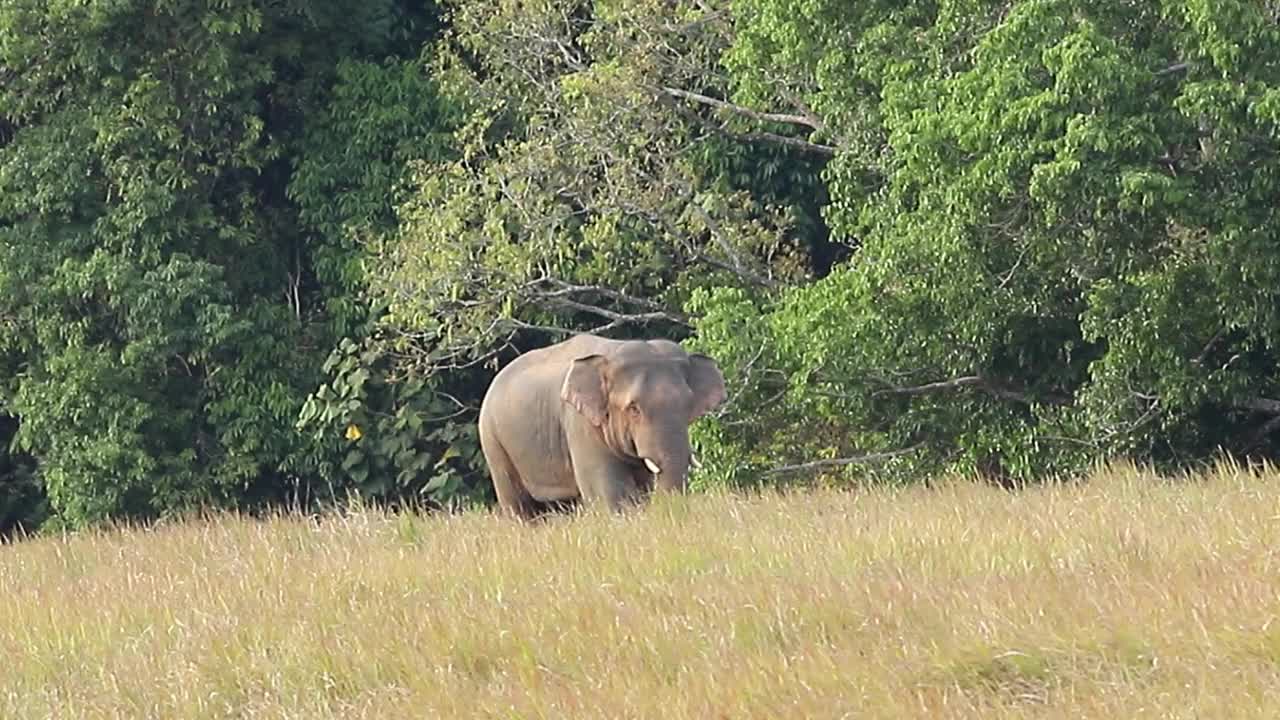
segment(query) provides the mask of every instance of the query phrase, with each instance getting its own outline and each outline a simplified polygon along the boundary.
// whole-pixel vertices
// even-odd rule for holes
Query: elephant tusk
[[[661,469],[651,460],[648,458],[643,458],[644,462],[648,470],[655,475],[661,474]]]
[[[690,455],[691,466],[695,469],[701,469],[702,465],[698,459],[696,455]]]

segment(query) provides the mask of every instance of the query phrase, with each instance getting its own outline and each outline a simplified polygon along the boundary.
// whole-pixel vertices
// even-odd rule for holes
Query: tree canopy
[[[909,480],[946,470],[977,472],[1007,482],[1033,481],[1119,455],[1174,468],[1222,453],[1272,460],[1280,449],[1280,230],[1273,218],[1280,181],[1280,5],[1254,0],[907,0],[675,0],[277,2],[170,0],[11,1],[0,6],[0,528],[73,526],[213,507],[314,506],[356,493],[373,501],[454,504],[488,497],[472,421],[489,377],[516,352],[581,331],[682,339],[719,359],[731,384],[728,405],[693,428],[706,466],[695,483]]]

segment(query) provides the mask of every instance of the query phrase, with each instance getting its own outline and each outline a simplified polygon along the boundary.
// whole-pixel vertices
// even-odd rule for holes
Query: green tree
[[[318,461],[298,468],[319,490],[334,496],[352,491],[372,500],[453,503],[483,497],[489,488],[480,476],[481,462],[474,430],[474,404],[457,398],[474,396],[474,382],[465,371],[426,377],[394,362],[384,324],[386,303],[366,292],[369,265],[400,225],[395,208],[409,197],[411,170],[418,165],[448,162],[456,156],[453,132],[461,122],[461,110],[441,95],[428,64],[432,45],[427,45],[422,59],[342,60],[326,106],[309,120],[297,153],[297,166],[287,190],[298,206],[300,223],[313,250],[311,258],[322,299],[320,314],[340,340],[324,363],[322,381],[301,408],[298,427],[322,449]]]
[[[787,286],[826,273],[845,251],[831,240],[819,210],[828,198],[820,174],[834,152],[816,115],[794,97],[764,108],[734,99],[742,91],[723,60],[737,30],[728,2],[581,1],[517,4],[460,0],[451,4],[450,41],[439,48],[434,75],[462,115],[453,139],[457,155],[414,162],[407,196],[398,204],[398,226],[373,243],[379,252],[370,281],[373,297],[389,309],[380,322],[381,342],[403,372],[427,378],[474,411],[495,368],[515,353],[581,330],[625,336],[687,338],[695,321],[684,307],[699,290],[728,287],[754,298],[770,298]],[[345,382],[338,382],[308,412],[309,418],[339,418]],[[448,449],[465,457],[475,441],[466,439]],[[487,488],[478,454],[470,475]],[[369,458],[352,447],[347,458],[362,464]]]
[[[486,488],[471,422],[492,371],[514,352],[580,330],[689,339],[719,359],[731,380],[729,404],[694,429],[707,468],[697,482],[772,482],[810,474],[906,478],[955,467],[1018,481],[1120,454],[1177,465],[1219,451],[1274,458],[1280,419],[1276,140],[1280,115],[1280,31],[1274,4],[1253,0],[1120,2],[1049,0],[734,0],[549,0],[540,3],[311,1],[12,0],[0,6],[0,529],[51,519],[72,526],[120,516],[147,517],[198,506],[324,501],[351,492],[386,501],[482,498]]]
[[[196,505],[278,500],[314,479],[297,474],[318,464],[324,450],[292,428],[306,394],[320,382],[320,367],[344,325],[325,312],[352,288],[320,288],[340,252],[313,245],[285,188],[309,119],[324,105],[341,61],[418,49],[433,16],[420,8],[408,11],[397,2],[199,2],[18,0],[0,5],[0,112],[5,130],[0,156],[0,356],[7,358],[0,409],[19,419],[18,445],[39,461],[39,478],[60,521],[74,525],[117,516],[147,517]]]
[[[451,14],[453,41],[443,50],[439,64],[443,87],[466,111],[466,121],[456,134],[459,157],[417,165],[413,193],[400,207],[401,224],[385,247],[373,288],[391,309],[388,323],[424,369],[447,370],[483,359],[533,329],[555,338],[568,329],[683,337],[692,321],[680,308],[697,287],[728,286],[768,294],[813,272],[815,247],[830,256],[815,199],[823,197],[818,172],[833,149],[806,137],[815,130],[807,116],[762,113],[724,100],[734,91],[719,60],[733,34],[725,3],[624,1],[501,4],[459,1]]]
[[[965,1],[894,4],[818,2],[784,14],[790,3],[746,2],[748,20],[731,55],[745,76],[774,71],[808,79],[797,88],[842,147],[827,170],[831,231],[860,247],[852,259],[829,277],[760,310],[733,291],[710,292],[698,298],[702,341],[744,377],[750,368],[770,368],[785,382],[747,384],[747,398],[704,431],[726,458],[758,456],[763,447],[784,464],[828,457],[828,468],[895,456],[894,472],[955,467],[1015,479],[1078,469],[1089,460],[1117,455],[1181,463],[1205,457],[1219,449],[1274,458],[1279,413],[1277,377],[1277,227],[1274,212],[1280,37],[1274,10],[1261,3],[1179,0],[1145,3],[1031,1],[1007,4]],[[807,423],[804,436],[766,429],[799,419]],[[751,329],[753,343],[734,340]]]

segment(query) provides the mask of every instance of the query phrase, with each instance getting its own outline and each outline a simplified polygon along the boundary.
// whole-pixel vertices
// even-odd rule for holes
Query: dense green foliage
[[[208,504],[255,504],[341,490],[347,477],[328,472],[334,450],[293,428],[304,398],[322,380],[321,365],[338,338],[371,321],[359,298],[362,286],[349,270],[358,254],[346,232],[390,213],[368,203],[386,193],[398,170],[379,171],[377,164],[404,160],[395,143],[414,141],[416,126],[392,118],[366,123],[361,92],[371,73],[360,64],[406,50],[411,63],[431,31],[430,17],[394,3],[236,2],[23,2],[0,6],[0,111],[5,129],[0,163],[0,409],[18,419],[14,449],[37,460],[39,482],[59,520],[74,525],[110,517],[146,516]],[[30,494],[22,470],[4,477],[0,505]],[[390,83],[412,73],[390,59],[382,74]],[[433,98],[414,85],[410,115]],[[356,174],[334,162],[339,155],[367,170]]]
[[[729,405],[694,428],[708,483],[775,483],[814,475],[906,479],[943,468],[973,469],[1005,480],[1031,479],[1116,455],[1179,465],[1222,451],[1272,459],[1280,448],[1280,232],[1272,216],[1280,183],[1280,7],[1255,0],[1074,1],[624,0],[288,2],[169,0],[13,1],[0,5],[0,533],[18,523],[74,526],[114,517],[145,518],[202,506],[314,505],[357,493],[375,500],[448,504],[487,495],[471,422],[489,377],[513,353],[580,330],[689,339],[721,361],[731,384]]]
[[[831,23],[846,3],[814,3],[783,18],[762,2],[734,61],[739,67],[821,67],[825,60],[851,64],[807,89],[813,107],[862,108],[846,117],[831,113],[831,130],[851,143],[827,169],[832,232],[860,242],[855,258],[823,281],[787,293],[764,314],[731,290],[706,300],[706,344],[742,362],[754,348],[765,348],[765,363],[787,378],[783,402],[746,405],[747,429],[716,428],[714,436],[738,450],[813,456],[920,447],[901,463],[954,464],[1016,479],[1078,469],[1090,459],[1124,453],[1159,462],[1193,461],[1217,450],[1274,456],[1280,343],[1278,226],[1272,199],[1280,189],[1276,150],[1280,103],[1280,35],[1275,10],[1254,2],[1022,2],[1011,5],[965,1],[887,6],[856,23]],[[763,428],[799,421],[807,430],[780,443]],[[874,49],[877,61],[842,55],[848,47]],[[757,333],[748,347],[733,336],[747,328]]]

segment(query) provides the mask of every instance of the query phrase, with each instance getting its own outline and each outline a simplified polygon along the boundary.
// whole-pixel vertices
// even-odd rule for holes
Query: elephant
[[[649,491],[685,492],[692,458],[688,425],[726,401],[725,379],[715,361],[707,355],[687,352],[680,344],[667,340],[616,340],[582,333],[558,343],[522,354],[498,372],[482,400],[478,423],[480,444],[501,509],[528,520],[544,505],[578,501],[615,511]]]

